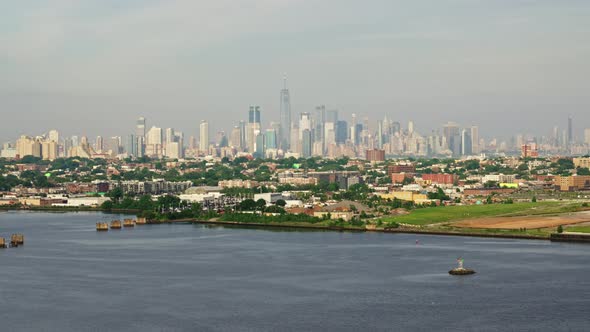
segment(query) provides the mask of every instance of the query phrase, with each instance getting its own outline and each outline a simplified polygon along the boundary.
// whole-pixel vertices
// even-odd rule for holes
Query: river
[[[590,246],[583,244],[555,243],[544,241],[399,234],[338,232],[216,227],[186,224],[144,225],[117,231],[95,232],[95,222],[125,217],[90,212],[72,213],[0,212],[0,235],[8,239],[13,232],[25,234],[25,246],[0,250],[0,327],[12,331],[356,331],[362,330],[379,331],[473,331],[590,331]],[[478,271],[476,275],[459,277],[447,274],[459,257],[465,258],[465,265]]]

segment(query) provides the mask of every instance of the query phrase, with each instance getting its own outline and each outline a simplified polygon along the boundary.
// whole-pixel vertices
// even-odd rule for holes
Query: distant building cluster
[[[443,157],[456,158],[483,154],[502,155],[510,154],[533,158],[543,155],[559,154],[576,155],[588,154],[590,147],[590,128],[583,129],[583,137],[576,137],[572,117],[568,118],[565,130],[555,126],[549,134],[540,137],[518,134],[507,140],[481,138],[478,125],[463,126],[453,122],[449,122],[426,134],[418,129],[412,120],[404,128],[401,123],[387,116],[376,121],[352,112],[350,118],[343,118],[338,110],[321,105],[297,114],[292,114],[290,92],[285,81],[279,95],[278,115],[271,117],[271,121],[263,125],[263,112],[258,104],[247,107],[247,119],[235,122],[229,131],[219,130],[214,135],[210,131],[210,122],[204,119],[194,126],[198,131],[198,136],[190,136],[186,141],[184,134],[171,128],[149,127],[145,117],[138,118],[134,129],[122,136],[104,137],[98,136],[92,140],[85,136],[61,137],[56,129],[40,136],[22,136],[14,143],[6,143],[1,146],[0,156],[11,159],[29,156],[50,160],[62,157],[105,158],[143,157],[173,159],[201,157],[233,158],[243,156],[258,158],[318,157],[337,158],[343,157],[362,158],[374,162],[384,161],[388,156]]]

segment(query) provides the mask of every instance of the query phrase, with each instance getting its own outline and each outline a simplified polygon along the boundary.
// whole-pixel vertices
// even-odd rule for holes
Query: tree
[[[108,200],[109,201],[105,201],[101,206],[101,208],[108,211],[112,209],[114,204],[113,203],[112,201]]]
[[[239,207],[240,210],[251,211],[255,209],[256,207],[256,202],[252,199],[247,199],[240,202]]]
[[[557,232],[559,233],[563,233],[563,229],[562,225],[559,225],[557,228]]]
[[[287,203],[286,202],[286,201],[282,199],[278,199],[280,200],[277,200],[275,204],[278,206],[283,207],[285,207]]]
[[[118,187],[110,191],[107,195],[109,197],[116,203],[119,203],[124,194],[122,189]]]
[[[265,200],[261,198],[262,199],[258,199],[255,203],[256,203],[256,208],[262,210],[263,210],[266,205],[266,201]]]
[[[532,203],[536,203],[537,201],[537,200],[536,196],[533,196],[531,201]]]

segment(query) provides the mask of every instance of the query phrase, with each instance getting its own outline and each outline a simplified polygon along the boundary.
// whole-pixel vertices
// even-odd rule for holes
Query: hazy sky
[[[577,132],[590,125],[590,0],[369,0],[365,1],[331,0],[187,0],[56,0],[38,1],[0,1],[0,141],[13,140],[22,133],[37,135],[54,128],[67,135],[125,135],[132,132],[137,116],[146,116],[149,126],[172,127],[197,137],[199,120],[208,119],[212,130],[229,128],[246,117],[249,104],[261,105],[263,122],[278,121],[279,93],[285,73],[291,93],[293,117],[322,103],[348,120],[351,113],[370,116],[372,125],[386,114],[404,124],[413,119],[419,132],[426,134],[450,119],[463,125],[480,124],[482,137],[515,133],[547,134],[554,125],[565,127],[567,116],[572,114]]]

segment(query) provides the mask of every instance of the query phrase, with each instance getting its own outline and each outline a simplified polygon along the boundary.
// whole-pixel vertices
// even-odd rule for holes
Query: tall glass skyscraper
[[[286,83],[286,77],[284,80],[284,86],[280,93],[280,125],[279,140],[280,142],[279,147],[284,150],[286,150],[290,147],[291,127],[291,113],[290,94],[287,88]]]
[[[145,137],[146,135],[146,121],[144,117],[140,117],[137,121],[136,126],[136,131],[135,135],[138,137]]]

